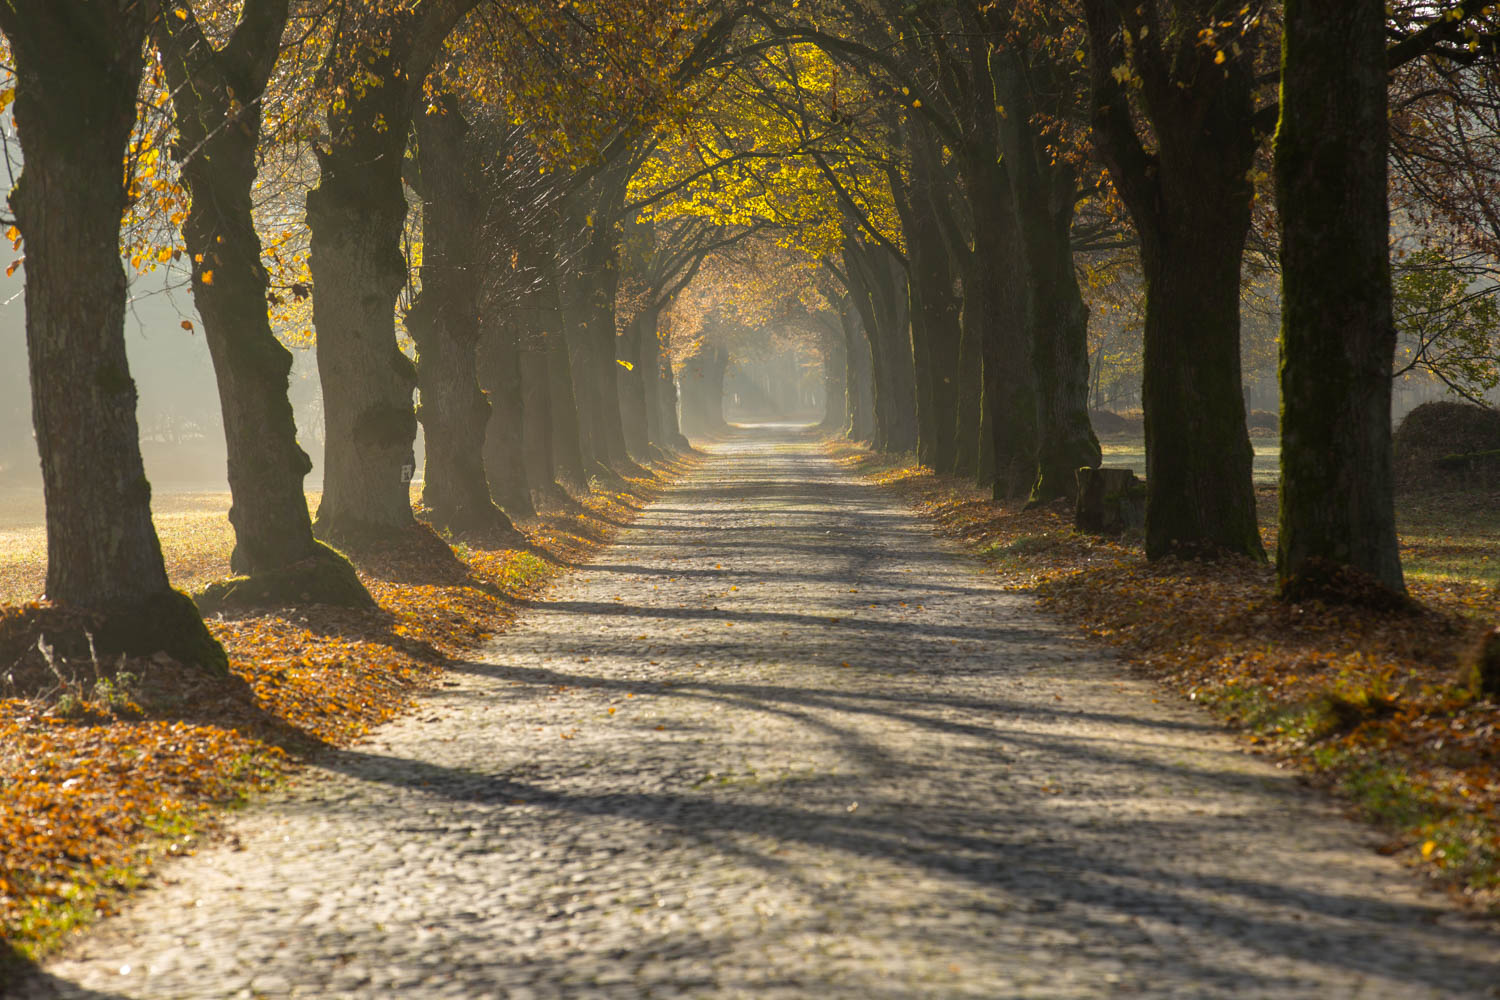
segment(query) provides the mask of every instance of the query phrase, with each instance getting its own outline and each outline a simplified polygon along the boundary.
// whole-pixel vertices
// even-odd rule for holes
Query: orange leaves
[[[1274,598],[1274,570],[1249,561],[1147,563],[1138,548],[1074,534],[1066,504],[1023,510],[1017,505],[997,505],[967,483],[936,477],[925,469],[896,467],[852,445],[834,445],[830,451],[839,462],[896,491],[985,560],[1006,588],[1033,592],[1044,609],[1119,649],[1130,660],[1245,732],[1250,743],[1326,777],[1377,822],[1400,832],[1400,851],[1440,868],[1472,894],[1500,892],[1500,705],[1476,699],[1458,683],[1457,653],[1472,636],[1476,620],[1493,624],[1497,611],[1488,553],[1493,552],[1495,505],[1476,501],[1439,514],[1431,502],[1404,512],[1403,553],[1422,613],[1402,616],[1311,603],[1287,606]],[[1274,511],[1274,490],[1265,490],[1261,509]]]
[[[440,676],[449,657],[464,657],[511,621],[518,601],[611,537],[616,525],[630,520],[659,479],[630,480],[630,493],[596,493],[580,500],[583,513],[551,514],[528,527],[530,549],[475,549],[463,561],[424,527],[425,543],[404,540],[356,560],[380,611],[351,611],[321,606],[220,616],[208,624],[230,655],[232,676],[226,680],[186,673],[172,663],[131,660],[102,687],[84,650],[67,692],[44,666],[19,696],[0,699],[0,937],[29,955],[52,947],[76,926],[113,908],[115,897],[138,882],[158,856],[190,853],[217,806],[275,778],[288,757],[320,744],[347,744],[403,710]],[[68,632],[79,645],[87,619],[51,605],[0,605],[0,663],[17,663],[44,629],[62,651],[57,635]],[[183,518],[158,525],[178,582],[226,560],[232,539],[208,535],[201,521]]]

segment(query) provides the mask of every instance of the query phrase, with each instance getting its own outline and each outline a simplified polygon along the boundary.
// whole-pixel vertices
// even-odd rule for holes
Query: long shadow
[[[1214,929],[1222,938],[1255,951],[1274,938],[1276,955],[1363,972],[1368,961],[1369,924],[1408,929],[1430,924],[1443,912],[1440,908],[1289,885],[1270,872],[1264,881],[1179,870],[1167,856],[1160,867],[1146,868],[1114,860],[1095,850],[1059,842],[1042,833],[1055,818],[1038,807],[1039,799],[1006,798],[992,809],[950,807],[914,817],[899,801],[870,802],[862,813],[849,814],[836,794],[822,810],[780,802],[747,803],[716,798],[710,793],[612,791],[602,794],[575,794],[536,782],[359,751],[341,751],[327,758],[324,765],[360,780],[396,785],[455,802],[542,807],[567,816],[570,827],[583,818],[622,822],[621,837],[640,838],[628,828],[644,823],[720,851],[728,837],[739,855],[784,875],[787,863],[746,846],[753,835],[836,851],[852,858],[900,864],[995,891],[1000,899],[1023,898],[1029,920],[1077,936],[1081,916],[1094,934],[1139,945],[1139,933],[1101,916],[1103,911],[1130,918],[1161,919],[1167,914],[1183,925]],[[1439,969],[1477,982],[1500,973],[1500,964],[1435,952],[1431,942],[1405,934],[1380,941],[1380,955],[1401,960],[1382,963],[1381,970],[1413,984],[1430,984]],[[1186,837],[1210,839],[1235,833],[1236,816],[1168,821],[1122,820],[1112,825],[1111,836],[1166,845]],[[1336,921],[1312,936],[1294,914],[1316,914]],[[1474,936],[1488,943],[1488,933],[1444,928],[1444,938]],[[1196,978],[1218,979],[1224,970],[1200,964]],[[1253,903],[1294,911],[1286,916],[1254,912]],[[1176,954],[1173,962],[1194,965],[1195,956]],[[491,813],[478,812],[476,823],[495,822]],[[816,790],[800,781],[801,799]],[[986,834],[960,832],[966,828],[994,831]]]
[[[904,637],[921,636],[933,638],[1015,643],[1035,641],[1052,637],[1046,632],[1010,627],[948,626],[862,619],[857,618],[858,608],[850,608],[846,617],[839,615],[821,615],[787,612],[758,612],[708,608],[655,607],[610,602],[533,600],[520,602],[522,607],[551,612],[632,619],[730,621],[745,623],[767,623],[837,629],[849,631],[896,634]]]

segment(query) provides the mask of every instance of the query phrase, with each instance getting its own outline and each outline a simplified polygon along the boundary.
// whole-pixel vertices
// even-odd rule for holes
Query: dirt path
[[[916,997],[1474,997],[1500,995],[1500,936],[1452,915],[1406,871],[1369,849],[1374,838],[1265,762],[1245,755],[1203,715],[1137,680],[1034,613],[1027,599],[1000,593],[892,498],[833,467],[808,436],[784,432],[725,446],[594,561],[558,585],[452,687],[356,749],[330,757],[283,793],[235,818],[230,841],[168,870],[167,881],[20,992],[33,997],[757,997],[867,1000]]]

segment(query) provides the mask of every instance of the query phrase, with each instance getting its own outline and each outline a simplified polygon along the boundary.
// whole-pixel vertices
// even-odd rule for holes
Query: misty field
[[[210,582],[229,575],[229,560],[235,538],[227,516],[231,501],[229,491],[162,490],[152,497],[153,518],[161,543],[168,573],[174,586],[193,593]],[[24,603],[38,598],[44,589],[46,569],[46,542],[41,491],[37,489],[0,488],[0,604]],[[309,508],[315,511],[322,492],[318,490],[307,492]]]

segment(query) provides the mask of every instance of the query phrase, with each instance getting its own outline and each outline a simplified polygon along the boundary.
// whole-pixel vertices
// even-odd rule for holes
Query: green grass
[[[1403,566],[1409,581],[1436,584],[1455,583],[1500,589],[1500,496],[1478,492],[1404,496],[1397,499],[1398,532],[1402,543]]]
[[[1137,436],[1120,435],[1101,438],[1104,466],[1129,468],[1144,477],[1146,467],[1144,438]],[[1251,441],[1254,451],[1253,476],[1257,485],[1272,485],[1278,481],[1281,448],[1278,438],[1255,438]]]

